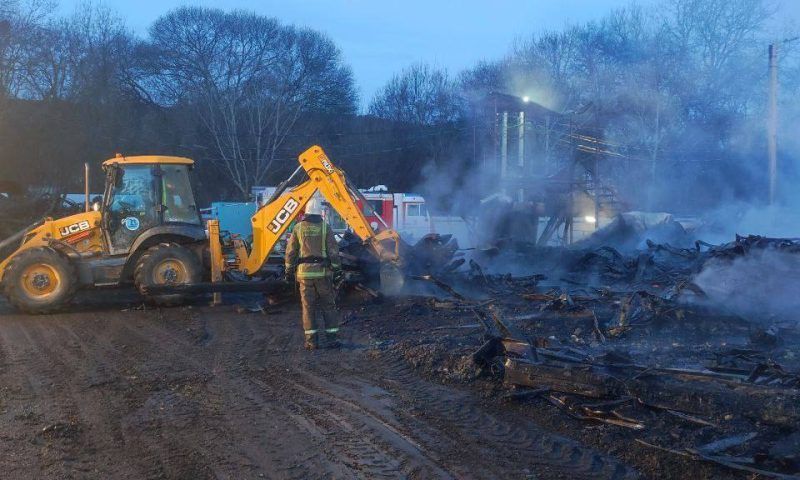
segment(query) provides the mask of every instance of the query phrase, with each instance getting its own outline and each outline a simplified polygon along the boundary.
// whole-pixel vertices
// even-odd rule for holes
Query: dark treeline
[[[615,155],[604,157],[602,172],[630,203],[641,208],[680,209],[709,207],[734,198],[753,201],[764,197],[766,166],[764,124],[767,84],[767,44],[790,33],[775,31],[777,10],[767,0],[666,0],[649,10],[634,6],[613,12],[599,21],[518,39],[505,58],[483,62],[455,77],[431,65],[416,64],[399,73],[370,101],[367,114],[359,114],[356,83],[337,46],[323,34],[250,12],[184,7],[163,14],[142,37],[133,34],[110,9],[88,2],[66,19],[52,16],[53,4],[46,0],[0,0],[0,178],[76,191],[81,181],[80,165],[87,161],[95,165],[116,153],[185,155],[197,159],[200,200],[245,198],[253,185],[274,184],[293,170],[297,153],[314,142],[324,145],[360,186],[384,184],[401,191],[425,185],[423,176],[433,168],[462,179],[479,164],[475,142],[488,143],[494,119],[479,115],[481,100],[491,91],[526,97],[556,112],[593,110],[591,128]],[[791,43],[781,47],[782,168],[791,180],[792,128],[799,112],[792,100],[800,81]]]
[[[51,3],[33,0],[3,3],[0,60],[2,64],[2,151],[0,175],[26,183],[62,185],[73,189],[80,178],[80,164],[85,161],[96,164],[118,152],[126,154],[155,153],[190,156],[199,162],[198,174],[204,198],[245,198],[253,185],[268,183],[309,140],[355,120],[357,98],[350,69],[342,62],[340,51],[330,40],[316,31],[282,25],[277,20],[245,12],[190,7],[174,10],[160,17],[150,28],[146,39],[135,38],[112,12],[97,4],[85,4],[71,18],[51,18]]]

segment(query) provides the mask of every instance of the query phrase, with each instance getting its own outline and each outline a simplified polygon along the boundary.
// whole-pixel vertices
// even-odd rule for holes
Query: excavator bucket
[[[418,241],[414,246],[410,246],[400,239],[400,256],[399,261],[391,262],[382,262],[380,270],[381,292],[387,295],[397,295],[401,293],[405,285],[405,280],[410,277],[425,275],[447,275],[465,263],[465,260],[456,258],[456,253],[458,249],[458,242],[451,235],[429,234]]]
[[[380,269],[380,276],[381,292],[385,295],[391,296],[395,295],[399,295],[402,291],[405,284],[405,274],[398,266],[390,262],[382,262]]]

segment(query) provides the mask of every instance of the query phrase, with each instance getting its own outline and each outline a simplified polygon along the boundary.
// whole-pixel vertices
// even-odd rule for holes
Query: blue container
[[[254,202],[241,203],[231,202],[213,202],[210,209],[206,210],[208,218],[218,219],[220,223],[220,230],[229,232],[247,238],[252,235],[251,218],[257,210],[257,204]]]

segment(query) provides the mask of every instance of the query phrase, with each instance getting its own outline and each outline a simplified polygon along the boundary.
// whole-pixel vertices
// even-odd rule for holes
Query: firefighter
[[[305,336],[305,349],[313,350],[323,346],[329,348],[338,348],[340,344],[337,338],[339,329],[340,319],[335,303],[335,292],[332,280],[340,275],[341,266],[337,244],[329,225],[322,217],[323,205],[320,199],[312,198],[306,206],[304,218],[293,229],[286,249],[285,266],[287,281],[292,282],[295,278],[299,285],[302,308],[302,319]]]

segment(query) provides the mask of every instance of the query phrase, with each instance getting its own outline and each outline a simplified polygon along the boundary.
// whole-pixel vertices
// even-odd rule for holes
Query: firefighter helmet
[[[311,198],[307,204],[305,210],[305,215],[323,215],[323,203],[321,199],[317,198]]]

